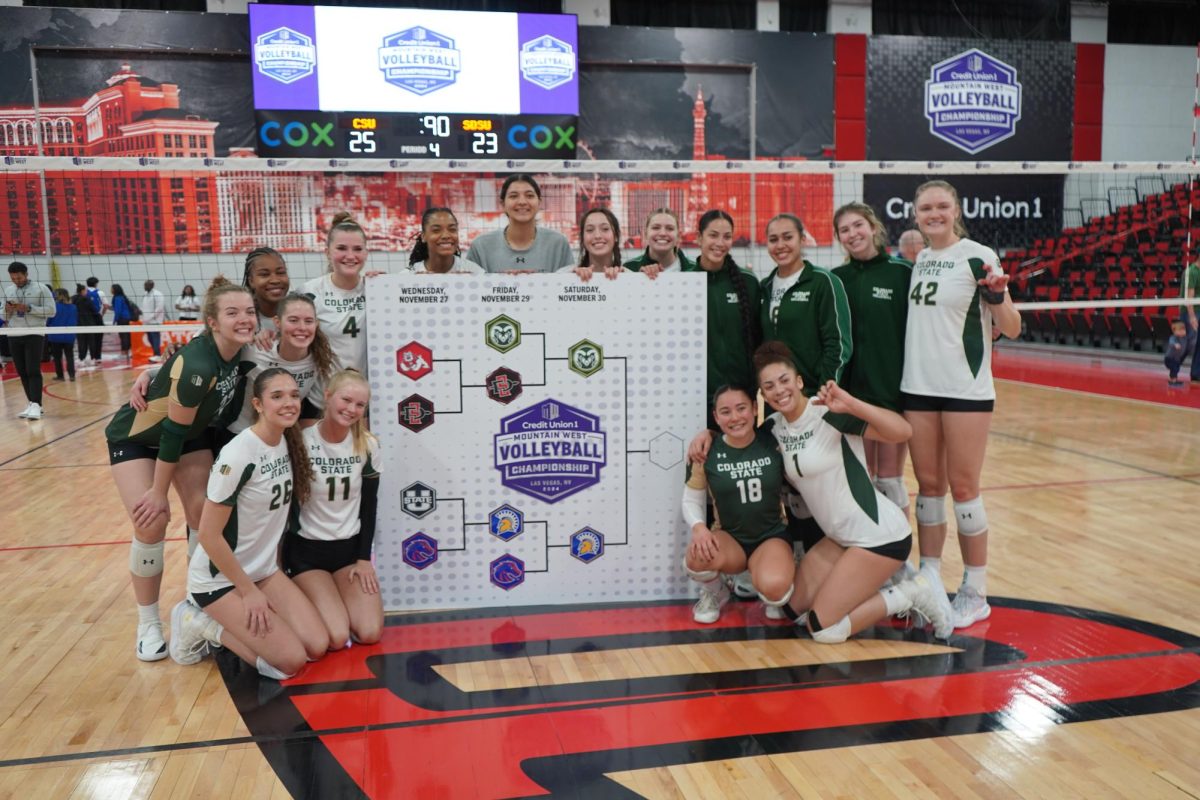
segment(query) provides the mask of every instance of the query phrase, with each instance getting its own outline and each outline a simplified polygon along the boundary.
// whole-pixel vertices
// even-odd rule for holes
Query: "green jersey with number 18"
[[[277,550],[288,520],[292,493],[292,471],[285,438],[273,446],[266,443],[250,428],[236,435],[220,452],[211,470],[207,488],[207,500],[231,507],[231,513],[222,535],[250,580],[257,582],[271,576],[277,569]],[[206,593],[230,586],[232,582],[213,563],[202,546],[197,546],[189,563],[187,585],[190,593]]]
[[[721,527],[741,543],[753,544],[782,531],[781,493],[783,488],[783,467],[781,457],[774,440],[765,431],[758,431],[754,439],[748,446],[739,449],[727,443],[723,435],[716,435],[702,471],[690,463],[688,467],[687,487],[691,489],[709,489]]]
[[[365,279],[360,276],[357,286],[350,290],[344,290],[333,284],[332,275],[328,273],[305,283],[303,292],[313,297],[318,320],[322,331],[329,340],[341,368],[348,368],[357,370],[365,375],[367,370]]]
[[[908,394],[972,400],[995,400],[991,369],[992,317],[989,305],[983,301],[978,281],[987,274],[987,267],[998,268],[999,259],[993,250],[968,239],[963,239],[941,251],[930,248],[922,250],[912,271],[909,293],[909,307],[906,327],[904,363],[901,390]]]

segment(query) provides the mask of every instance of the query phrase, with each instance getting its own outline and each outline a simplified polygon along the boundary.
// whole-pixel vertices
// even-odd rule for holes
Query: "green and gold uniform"
[[[649,256],[649,247],[640,256],[623,262],[624,267],[633,271],[640,271],[645,265],[659,263]],[[680,272],[692,272],[700,269],[696,262],[691,260],[680,250],[676,249],[676,263]]]
[[[116,414],[104,431],[109,443],[132,442],[151,448],[159,448],[164,436],[164,423],[169,429],[168,405],[171,400],[186,408],[196,408],[195,418],[181,433],[183,441],[193,440],[201,436],[210,424],[223,428],[234,420],[242,404],[233,402],[238,394],[244,372],[238,355],[227,361],[222,358],[210,334],[202,334],[195,337],[172,356],[154,378],[146,394],[147,409],[139,413],[126,404]]]
[[[908,312],[908,296],[912,267],[908,261],[882,253],[866,262],[853,259],[831,271],[843,283],[851,313],[854,349],[842,383],[856,398],[897,412],[902,411],[900,385],[903,370],[905,331]]]
[[[711,419],[711,403],[714,392],[722,385],[732,385],[752,389],[756,382],[750,356],[761,340],[757,311],[761,305],[760,286],[752,272],[733,265],[740,271],[746,296],[751,341],[747,342],[737,293],[728,266],[734,262],[727,258],[725,265],[718,271],[706,271],[708,312],[707,325],[707,395],[706,402],[710,417],[710,427],[716,428]]]
[[[786,537],[782,516],[781,495],[784,484],[784,468],[777,444],[770,432],[759,430],[750,445],[739,449],[728,444],[723,435],[716,436],[702,470],[689,463],[687,471],[687,488],[695,490],[707,490],[713,501],[720,527],[727,532],[747,550],[747,554],[769,538]]]
[[[845,290],[840,280],[829,271],[805,261],[796,282],[784,293],[775,312],[771,310],[770,298],[777,268],[761,283],[761,317],[764,340],[778,339],[789,347],[796,358],[796,367],[803,381],[805,395],[812,396],[828,379],[842,383],[845,369],[853,351],[850,312]]]

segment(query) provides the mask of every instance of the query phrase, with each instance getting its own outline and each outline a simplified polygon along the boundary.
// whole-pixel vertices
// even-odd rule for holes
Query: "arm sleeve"
[[[682,514],[690,532],[693,526],[698,523],[704,524],[706,522],[705,509],[706,494],[703,490],[693,489],[689,487],[684,490],[682,502]]]
[[[160,430],[159,444],[157,460],[169,463],[177,463],[181,455],[183,445],[186,441],[187,427],[168,418],[161,423]]]
[[[379,484],[378,473],[371,477],[367,476],[364,471],[361,493],[359,515],[360,526],[358,560],[370,560],[372,552],[376,526]]]
[[[846,367],[852,354],[851,314],[844,286],[838,278],[830,273],[826,273],[829,289],[824,295],[819,320],[822,352],[820,382],[831,380],[841,383]]]

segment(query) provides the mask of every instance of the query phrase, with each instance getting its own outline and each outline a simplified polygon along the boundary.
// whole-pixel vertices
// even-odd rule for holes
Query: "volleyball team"
[[[578,257],[560,234],[535,224],[542,196],[534,178],[515,174],[501,185],[506,227],[477,237],[463,258],[456,217],[446,207],[425,210],[409,270],[419,273],[574,271],[583,280],[632,272],[703,272],[707,273],[709,427],[692,444],[682,510],[692,532],[684,567],[702,590],[693,613],[698,622],[714,622],[730,594],[722,577],[735,575],[765,602],[771,615],[796,617],[819,642],[840,641],[888,615],[915,610],[933,621],[936,636],[986,617],[987,524],[978,486],[994,396],[990,372],[991,328],[1015,337],[1020,323],[994,252],[965,238],[956,192],[945,182],[924,183],[916,194],[916,219],[926,245],[913,266],[887,255],[882,225],[870,207],[855,203],[839,209],[833,222],[848,261],[831,272],[804,261],[805,229],[797,217],[781,214],[767,226],[768,251],[776,267],[762,283],[732,260],[733,219],[720,209],[699,219],[699,257],[693,262],[679,249],[681,233],[676,215],[662,208],[646,219],[643,254],[621,263],[619,221],[606,209],[593,209],[581,219]],[[380,447],[367,428],[366,310],[367,236],[345,213],[335,216],[326,243],[327,273],[292,292],[284,256],[268,247],[248,253],[241,286],[218,276],[205,293],[200,315],[205,330],[138,381],[106,430],[114,481],[134,528],[129,562],[138,614],[136,653],[141,660],[194,664],[218,646],[228,648],[267,677],[284,679],[330,650],[379,641],[384,623],[380,586],[371,560],[379,484]],[[172,486],[187,523],[189,560],[185,598],[172,608],[169,643],[158,606]],[[967,573],[951,607],[941,583],[939,558],[947,530],[946,491],[950,488]],[[916,509],[921,558],[919,573],[903,570],[912,545],[902,475],[907,441],[920,488]],[[758,427],[756,396],[759,390],[773,413]],[[793,542],[802,542],[804,556],[796,564]]]

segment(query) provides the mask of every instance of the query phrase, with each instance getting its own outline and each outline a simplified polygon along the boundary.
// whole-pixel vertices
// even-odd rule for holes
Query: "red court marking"
[[[989,620],[971,627],[970,634],[1009,645],[1025,652],[1026,660],[991,670],[848,685],[782,688],[772,692],[712,691],[640,699],[645,701],[586,708],[531,702],[520,710],[541,712],[510,715],[514,708],[445,712],[414,707],[385,688],[292,697],[314,731],[381,726],[373,730],[323,736],[323,742],[365,792],[372,798],[438,796],[505,797],[542,795],[546,791],[527,776],[520,764],[529,758],[711,739],[984,713],[1009,715],[1012,730],[1066,721],[1074,704],[1153,694],[1184,687],[1200,679],[1200,656],[1168,653],[1181,647],[1150,635],[1103,622],[1038,611],[997,607]],[[694,629],[687,606],[543,614],[391,627],[376,648],[357,648],[308,667],[305,679],[328,661],[358,662],[375,653],[411,651],[441,639],[449,647],[493,644],[527,637],[613,635],[639,630]],[[745,624],[735,606],[718,623]]]
[[[51,391],[49,387],[44,386],[43,393],[55,399],[84,404],[96,405],[103,406],[115,409],[120,407],[121,404],[114,404],[111,402],[104,402],[90,401],[67,397],[56,394]]]
[[[126,545],[130,544],[130,539],[115,541],[89,542],[11,547],[6,547],[0,548],[0,552],[14,552],[21,551],[88,547],[121,545]],[[169,537],[163,540],[169,542],[186,541],[186,537]]]
[[[1103,353],[1089,354],[1038,354],[1006,348],[993,350],[993,377],[1037,385],[1086,392],[1106,396],[1138,400],[1200,410],[1200,385],[1185,384],[1182,388],[1168,388],[1165,367],[1149,363],[1132,365],[1105,359]]]

